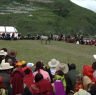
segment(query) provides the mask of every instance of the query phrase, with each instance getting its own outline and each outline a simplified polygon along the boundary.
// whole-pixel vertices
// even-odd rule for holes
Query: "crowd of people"
[[[35,63],[26,62],[25,60],[18,60],[16,54],[17,56],[17,52],[15,51],[10,51],[6,48],[2,48],[1,50],[0,48],[0,95],[95,95],[96,93],[96,61],[94,61],[92,65],[84,65],[81,72],[78,72],[74,63],[68,64],[62,63],[56,59],[54,59],[54,58],[49,61],[48,64],[44,64],[43,61],[37,60],[37,62]],[[94,55],[93,56],[96,60],[96,55]]]

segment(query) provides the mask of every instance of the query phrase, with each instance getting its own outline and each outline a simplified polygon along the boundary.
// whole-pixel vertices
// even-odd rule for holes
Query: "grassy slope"
[[[50,60],[50,59],[55,58],[59,60],[61,61],[59,62],[66,63],[75,63],[77,65],[77,69],[80,70],[81,70],[83,64],[89,64],[91,65],[94,60],[93,60],[92,56],[95,52],[96,51],[96,47],[94,46],[79,45],[64,43],[65,42],[60,42],[52,41],[51,44],[46,44],[48,45],[43,44],[42,45],[40,41],[26,40],[19,40],[21,41],[17,40],[19,41],[0,41],[0,48],[5,47],[9,49],[7,50],[16,50],[18,52],[17,55],[19,59],[28,61],[29,62],[34,62],[34,63],[38,60],[43,60],[45,64]]]
[[[51,8],[51,11],[49,7],[52,5],[48,4],[50,5],[47,4],[48,7],[42,3],[43,4],[36,4],[35,2],[35,6],[39,6],[39,8],[44,8],[41,10],[31,11],[27,14],[10,14],[0,15],[0,25],[11,25],[15,26],[18,30],[20,32],[24,34],[30,33],[33,34],[38,34],[36,33],[43,34],[55,33],[58,34],[63,33],[68,34],[73,33],[74,35],[74,33],[94,35],[95,34],[96,26],[95,28],[96,24],[96,14],[92,12],[87,10],[87,9],[82,8],[72,3],[68,0],[64,0],[63,3],[64,1],[64,7],[68,9],[69,11],[68,15],[65,17],[61,17],[54,13],[52,10],[54,10],[54,7]],[[30,17],[27,15],[29,15],[31,14],[34,16]],[[2,5],[5,3],[1,2]],[[7,0],[10,2],[11,2],[11,0]],[[1,1],[3,1],[4,0],[0,0]],[[7,3],[9,2],[5,2]],[[14,6],[16,6],[15,4]]]

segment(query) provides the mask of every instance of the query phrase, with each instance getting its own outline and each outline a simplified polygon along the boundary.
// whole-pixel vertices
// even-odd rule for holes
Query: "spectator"
[[[3,78],[4,77],[0,76],[0,95],[6,95],[6,92],[5,87],[3,83]]]
[[[96,95],[96,84],[91,84],[90,88],[89,89],[90,94],[92,95]]]
[[[32,84],[33,84],[34,80],[34,77],[32,71],[29,67],[25,67],[23,68],[24,76],[24,80],[23,78],[24,82],[29,89]]]
[[[5,50],[0,50],[0,64],[3,63],[5,63],[5,59],[7,55],[7,52],[3,51]]]
[[[48,63],[49,66],[51,71],[51,73],[54,77],[56,71],[56,67],[61,63],[59,61],[55,59],[51,59]]]
[[[70,67],[70,71],[68,72],[68,76],[72,83],[72,88],[74,91],[74,87],[76,83],[76,79],[78,74],[78,71],[76,69],[76,65],[75,64],[71,64]]]
[[[35,85],[37,88],[35,91],[32,86],[31,88],[34,92],[34,94],[32,95],[50,95],[51,92],[53,92],[53,89],[51,84],[48,80],[44,79],[42,74],[38,73],[35,75]]]
[[[30,63],[30,62],[25,65],[28,67],[33,71],[34,71],[34,63]]]
[[[57,95],[66,95],[66,92],[65,92],[63,84],[61,80],[57,80],[55,81],[54,82],[53,86],[54,90],[54,94]]]
[[[92,81],[88,76],[83,76],[83,85],[85,90],[89,89],[88,88],[88,85],[93,82]]]
[[[78,89],[80,90],[73,95],[92,95],[90,93],[83,89]]]
[[[12,88],[12,95],[18,95],[16,94],[22,95],[24,92],[24,82],[23,81],[24,75],[20,69],[16,69],[16,71],[15,69],[11,75],[11,80],[10,80]]]
[[[94,69],[93,71],[92,66],[88,65],[83,65],[83,73],[82,71],[83,75],[84,76],[88,76],[91,80],[91,81],[95,82],[95,80],[93,76]]]
[[[51,83],[53,83],[53,76],[52,76],[50,68],[48,64],[45,66],[45,70],[49,73],[51,79]]]
[[[5,60],[6,62],[10,61],[8,60],[11,59],[11,63],[14,67],[16,62],[17,62],[17,57],[16,59],[17,52],[12,50],[12,51],[9,52]]]
[[[74,88],[74,92],[78,92],[80,90],[78,89],[83,89],[84,87],[83,88],[83,83],[82,76],[80,75],[78,75],[76,79],[76,83]]]
[[[11,64],[7,63],[1,63],[0,68],[0,76],[3,77],[3,83],[4,85],[6,90],[8,90],[8,95],[11,95],[10,80],[10,72],[13,68],[14,67],[9,65]]]
[[[54,81],[59,80],[61,80],[63,84],[65,92],[66,90],[66,81],[64,76],[64,72],[63,74],[62,70],[58,70],[57,72],[56,70],[56,73],[54,77]]]
[[[38,73],[41,73],[43,76],[43,78],[49,80],[51,82],[50,76],[48,72],[44,70],[44,67],[42,62],[41,61],[37,61],[36,64],[35,72],[34,73],[33,72],[34,76]]]
[[[96,60],[94,63],[93,61],[92,68],[94,70],[93,73],[93,77],[95,81],[96,84]]]

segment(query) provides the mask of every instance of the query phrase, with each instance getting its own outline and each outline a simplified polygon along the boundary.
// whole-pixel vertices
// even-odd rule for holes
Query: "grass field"
[[[47,63],[50,59],[55,58],[59,60],[60,62],[65,63],[75,63],[77,65],[77,69],[80,71],[84,63],[85,64],[89,64],[91,65],[94,60],[92,56],[92,55],[96,53],[96,46],[79,45],[71,44],[57,41],[53,41],[49,44],[47,44],[47,45],[43,43],[42,45],[40,41],[30,40],[25,40],[9,41],[4,41],[0,40],[0,48],[6,47],[9,50],[16,50],[17,52],[17,58],[22,60],[26,60],[28,62],[32,62],[34,63],[39,60],[43,60],[43,61],[46,65]]]

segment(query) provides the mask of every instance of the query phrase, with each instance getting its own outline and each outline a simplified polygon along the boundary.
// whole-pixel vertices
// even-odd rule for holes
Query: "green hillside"
[[[29,34],[27,33],[34,34],[51,34],[49,33],[56,34],[61,34],[61,33],[69,35],[70,34],[83,34],[87,36],[94,35],[95,35],[96,27],[96,13],[93,12],[86,9],[80,7],[72,3],[68,0],[54,0],[54,2],[47,2],[49,3],[42,2],[38,2],[38,0],[36,2],[33,0],[35,2],[33,2],[29,0],[31,2],[29,2],[25,0],[0,0],[0,24],[1,26],[5,25],[4,26],[8,25],[15,26],[18,30],[20,32],[23,34]]]

